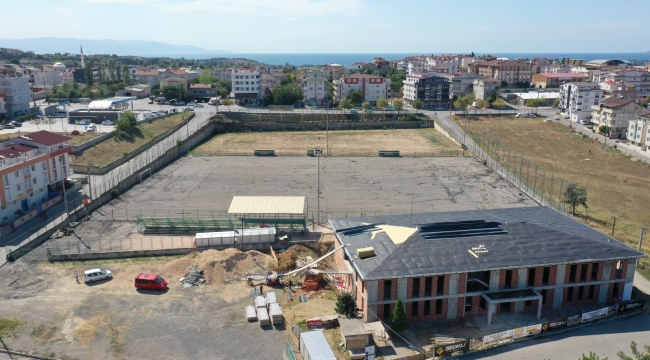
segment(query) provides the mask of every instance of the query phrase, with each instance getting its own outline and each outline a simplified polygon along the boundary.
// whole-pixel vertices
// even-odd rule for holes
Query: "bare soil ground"
[[[613,217],[616,217],[615,237],[636,248],[641,227],[648,227],[650,223],[650,213],[648,206],[650,202],[650,192],[640,189],[650,189],[650,165],[638,161],[615,150],[606,148],[600,143],[581,136],[559,123],[544,123],[542,119],[516,118],[480,118],[470,122],[470,130],[488,137],[493,140],[498,135],[499,143],[516,153],[524,152],[524,156],[554,173],[587,189],[588,193],[587,209],[580,207],[577,212],[577,219],[607,234],[612,234]],[[647,277],[650,269],[650,261],[642,259]],[[646,241],[642,251],[650,253],[650,242]]]
[[[443,136],[434,129],[371,130],[329,131],[329,148],[332,156],[339,154],[347,154],[357,151],[368,151],[376,156],[377,150],[392,150],[430,152],[435,152],[449,150],[459,150],[458,146]],[[277,153],[288,152],[299,152],[305,155],[308,149],[327,149],[327,133],[323,131],[303,131],[299,132],[259,132],[219,134],[193,150],[194,155],[212,155],[226,152],[231,153],[252,154],[254,149],[275,149]]]

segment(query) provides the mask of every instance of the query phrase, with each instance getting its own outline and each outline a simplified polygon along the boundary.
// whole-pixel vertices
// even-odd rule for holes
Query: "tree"
[[[358,90],[352,90],[346,97],[353,105],[358,106],[362,103],[364,98],[362,92]]]
[[[88,60],[85,64],[84,72],[84,76],[86,80],[86,84],[88,87],[92,87],[94,83],[93,75],[92,62],[89,58]]]
[[[157,88],[152,90],[152,94],[156,96],[159,96],[161,93],[160,89]]]
[[[637,345],[633,340],[630,345],[631,350],[634,357],[627,356],[626,354],[621,351],[618,352],[617,355],[620,359],[621,360],[650,360],[650,346],[646,345],[644,346],[644,350],[643,352],[639,352],[637,348]],[[602,360],[606,360],[608,359],[604,359]]]
[[[553,102],[552,107],[554,108],[558,108],[559,106],[559,99],[556,98]]]
[[[539,104],[539,101],[536,99],[530,99],[526,101],[525,106],[531,108],[531,112],[533,108],[538,108]]]
[[[131,128],[131,126],[129,120],[123,117],[116,122],[115,126],[116,132],[118,136],[127,133]]]
[[[121,117],[121,119],[127,119],[125,120],[129,123],[130,127],[134,127],[137,126],[137,119],[133,112],[129,111],[127,112],[125,112]]]
[[[609,134],[609,128],[605,125],[600,125],[598,128],[598,132],[603,135],[606,136],[610,135]]]
[[[582,354],[582,357],[578,360],[608,360],[608,358],[606,357],[602,359],[596,354],[590,351],[589,354],[589,355]]]
[[[287,83],[276,88],[272,90],[273,100],[276,105],[291,105],[297,102],[302,101],[303,97],[302,89],[293,83]]]
[[[330,102],[334,101],[335,97],[334,96],[334,91],[335,87],[332,81],[327,83],[328,95],[328,99]]]
[[[399,110],[403,109],[404,103],[404,102],[400,100],[396,100],[393,103],[393,107],[394,105],[395,109]]]
[[[357,312],[359,310],[356,305],[356,301],[350,292],[346,292],[341,295],[337,297],[337,299],[335,311],[339,314],[345,315],[348,318],[356,318]]]
[[[388,106],[389,104],[387,100],[385,99],[381,99],[377,100],[377,107],[384,108]]]
[[[234,105],[234,101],[231,99],[226,99],[228,98],[224,99],[221,102],[223,106],[227,106],[228,107]]]
[[[468,94],[464,96],[460,97],[455,100],[453,104],[455,108],[461,109],[465,109],[469,106],[471,105],[474,100],[474,94],[472,93],[473,94]]]
[[[565,199],[564,202],[568,204],[572,210],[572,214],[575,215],[576,213],[576,207],[581,205],[587,208],[587,189],[579,187],[576,183],[569,183],[566,188],[564,195]]]
[[[501,87],[503,88],[508,87],[508,82],[506,81],[502,81],[501,83]]]
[[[217,79],[211,75],[211,73],[207,71],[203,71],[199,77],[198,78],[198,83],[203,84],[216,84],[218,81],[218,79]]]
[[[167,98],[167,99],[171,99],[178,98],[178,101],[183,101],[188,102],[194,100],[194,94],[188,90],[184,84],[177,85],[170,85],[163,87],[161,92],[163,96]]]
[[[417,115],[417,110],[422,109],[423,105],[423,101],[421,99],[417,99],[411,104],[412,106],[412,107],[416,109],[416,113]]]
[[[20,60],[16,58],[12,58],[9,62],[12,64],[18,65],[20,64]]]
[[[371,108],[371,104],[368,102],[363,102],[361,105],[361,107],[365,109],[369,109]]]
[[[128,70],[127,70],[123,72],[123,81],[125,85],[126,86],[130,85],[131,80],[130,77]]]
[[[488,101],[484,100],[478,100],[476,103],[479,108],[484,108],[490,105],[490,103]]]
[[[401,299],[398,299],[394,307],[391,318],[391,327],[393,331],[400,333],[406,330],[408,325],[405,310]]]
[[[488,97],[487,101],[488,101],[491,106],[498,98],[498,95],[496,91],[493,91]]]
[[[340,101],[339,106],[340,108],[347,109],[351,109],[353,106],[349,99],[345,98],[344,99]]]

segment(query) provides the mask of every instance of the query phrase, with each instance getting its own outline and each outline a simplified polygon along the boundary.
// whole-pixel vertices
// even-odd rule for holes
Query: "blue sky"
[[[195,45],[211,50],[218,49],[244,53],[403,53],[475,52],[480,53],[573,52],[631,52],[650,51],[647,15],[650,10],[650,0],[633,0],[617,2],[598,0],[547,0],[543,1],[501,0],[391,0],[67,0],[36,0],[6,1],[2,3],[3,13],[12,15],[3,17],[2,38],[65,37],[126,40],[153,40],[175,44]]]

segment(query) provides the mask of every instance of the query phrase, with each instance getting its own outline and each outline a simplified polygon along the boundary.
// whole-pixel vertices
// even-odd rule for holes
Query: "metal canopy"
[[[229,214],[305,214],[305,196],[234,196],[228,211]]]
[[[488,292],[481,294],[482,297],[485,298],[488,303],[500,303],[518,301],[524,301],[541,299],[542,295],[538,293],[533,289],[523,289],[519,290],[508,290]]]

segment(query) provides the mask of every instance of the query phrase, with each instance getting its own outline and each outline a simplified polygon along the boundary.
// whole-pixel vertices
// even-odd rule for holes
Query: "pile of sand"
[[[279,273],[285,273],[297,269],[296,259],[308,256],[312,256],[313,261],[317,259],[316,253],[308,247],[301,245],[297,244],[290,247],[278,256],[278,262],[279,266],[275,267],[273,270]]]
[[[244,276],[249,273],[265,273],[269,267],[276,264],[272,257],[263,253],[254,250],[243,252],[237,249],[231,248],[222,251],[210,249],[202,252],[194,252],[182,258],[174,260],[166,264],[162,268],[162,272],[180,277],[184,276],[192,265],[197,265],[204,272],[204,276],[209,279],[213,283],[220,283],[237,277]]]

